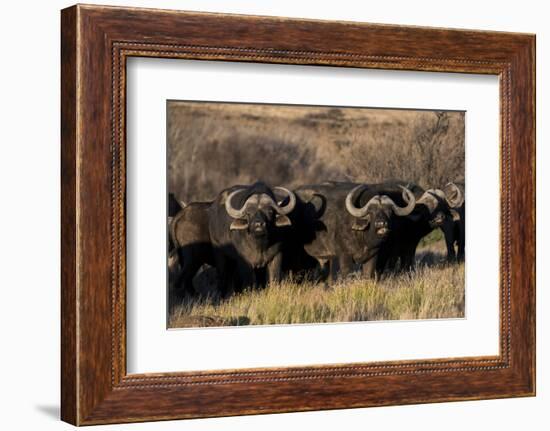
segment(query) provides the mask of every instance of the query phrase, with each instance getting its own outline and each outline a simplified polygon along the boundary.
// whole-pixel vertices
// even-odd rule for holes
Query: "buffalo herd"
[[[464,260],[465,204],[463,190],[452,182],[441,189],[431,188],[426,190],[413,183],[395,180],[382,183],[372,184],[332,181],[290,189],[283,187],[272,187],[262,182],[246,185],[236,185],[223,190],[211,201],[182,203],[169,193],[169,265],[170,285],[181,294],[197,296],[192,280],[205,263],[215,269],[219,294],[225,298],[232,292],[240,292],[248,288],[258,287],[290,277],[298,281],[306,279],[329,283],[356,270],[361,270],[365,277],[377,278],[388,272],[407,271],[413,267],[416,249],[421,239],[438,227],[443,231],[447,247],[447,260]]]

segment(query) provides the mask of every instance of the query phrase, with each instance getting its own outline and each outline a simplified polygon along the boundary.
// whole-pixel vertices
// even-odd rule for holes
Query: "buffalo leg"
[[[443,232],[445,240],[447,251],[447,261],[452,262],[456,260],[456,257],[454,245],[455,240],[454,235],[455,230],[454,226],[454,222],[446,221],[444,225],[440,228]]]
[[[339,264],[340,274],[343,278],[347,276],[352,272],[353,264],[354,263],[352,257],[348,255],[344,255],[339,257]]]
[[[184,268],[180,280],[182,288],[183,286],[183,291],[192,296],[198,295],[194,288],[193,283],[193,279],[200,267],[193,265],[192,267]]]
[[[215,265],[218,275],[218,289],[222,298],[226,298],[230,292],[234,277],[233,276],[233,266],[226,256],[219,253],[214,256],[214,261]]]
[[[395,247],[390,245],[386,246],[383,246],[378,250],[376,258],[376,267],[375,269],[377,274],[381,275],[385,270],[394,272],[396,264],[396,257],[392,254],[390,254],[390,251],[396,252],[392,249]]]
[[[195,290],[193,286],[193,279],[196,274],[202,265],[197,259],[193,259],[192,253],[188,250],[181,250],[178,254],[181,270],[176,282],[174,285],[181,293],[186,293],[192,296],[196,296],[197,292]]]
[[[277,253],[273,258],[268,265],[268,283],[271,284],[280,283],[282,278],[282,253]]]
[[[329,281],[331,285],[335,283],[337,281],[339,272],[339,262],[338,258],[334,257],[330,259],[328,263],[329,267]]]
[[[317,258],[318,265],[317,269],[316,280],[320,282],[324,282],[327,287],[330,284],[331,280],[330,281],[331,273],[331,263],[330,259],[322,258]]]
[[[399,254],[394,253],[386,257],[382,262],[387,262],[384,264],[378,265],[379,271],[381,274],[384,270],[388,270],[390,272],[396,272],[398,267],[398,262],[400,258],[401,255]]]
[[[407,245],[403,247],[402,252],[400,257],[401,261],[401,271],[411,271],[414,267],[415,263],[416,251],[419,240],[415,242]]]
[[[463,221],[462,223],[460,223],[458,227],[458,231],[459,231],[457,236],[458,238],[458,254],[457,258],[460,262],[464,261],[465,257],[465,225]]]
[[[167,265],[168,263],[168,280],[170,289],[175,289],[179,288],[180,284],[181,272],[181,266],[179,260],[178,254],[176,250],[172,250],[169,254],[168,260]]]
[[[377,267],[377,256],[373,256],[363,264],[362,269],[363,276],[370,279],[376,279],[378,278]]]
[[[253,268],[244,263],[240,263],[237,265],[238,279],[239,277],[238,283],[239,287],[234,290],[237,292],[241,292],[248,288],[252,288],[256,287],[256,282],[257,278],[255,272]]]

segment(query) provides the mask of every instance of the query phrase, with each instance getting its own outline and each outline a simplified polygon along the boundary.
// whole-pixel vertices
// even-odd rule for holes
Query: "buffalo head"
[[[405,187],[401,186],[403,199],[407,204],[403,207],[398,206],[389,196],[382,194],[376,194],[369,199],[363,206],[357,207],[355,203],[361,194],[368,189],[368,185],[362,184],[353,188],[347,195],[345,201],[346,210],[354,217],[354,223],[351,229],[361,231],[370,230],[371,225],[375,235],[381,239],[386,237],[389,233],[391,229],[391,221],[393,216],[407,216],[414,210],[416,202],[414,195],[410,190]]]
[[[445,221],[446,217],[450,216],[450,215],[455,208],[459,208],[464,202],[464,197],[459,187],[453,183],[449,183],[445,186],[447,193],[440,189],[430,189],[426,190],[417,202],[418,205],[424,205],[428,213],[428,221],[431,228],[441,227]]]
[[[225,208],[227,213],[233,220],[230,226],[230,230],[245,230],[257,237],[265,237],[271,227],[281,227],[290,226],[291,222],[287,215],[292,212],[296,204],[296,197],[293,192],[283,187],[274,187],[273,190],[282,193],[285,197],[282,201],[278,203],[273,192],[266,186],[260,187],[256,186],[250,189],[246,188],[239,188],[231,192],[227,197],[225,201]]]

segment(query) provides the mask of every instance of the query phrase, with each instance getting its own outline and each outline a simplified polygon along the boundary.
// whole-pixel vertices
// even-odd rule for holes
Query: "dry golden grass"
[[[459,318],[464,316],[464,264],[436,264],[432,266],[420,264],[414,272],[386,277],[379,281],[364,279],[356,275],[340,281],[329,288],[322,284],[305,283],[299,284],[290,280],[259,290],[246,291],[219,302],[212,299],[183,303],[174,306],[167,325],[171,328],[188,327],[287,324],[416,319]],[[431,251],[418,254],[420,258],[427,261],[434,260],[434,255]],[[436,254],[435,259],[439,259],[440,255]]]

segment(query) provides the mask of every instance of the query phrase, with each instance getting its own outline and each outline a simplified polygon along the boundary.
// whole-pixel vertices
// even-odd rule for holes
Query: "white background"
[[[2,33],[2,63],[0,69],[1,118],[0,137],[0,172],[2,203],[0,210],[1,287],[4,294],[0,306],[2,341],[0,395],[3,408],[0,423],[3,429],[70,429],[57,420],[59,405],[59,48],[59,9],[71,3],[56,0],[45,2],[7,2],[3,4],[0,29]],[[549,127],[540,119],[537,126],[538,144],[538,275],[537,309],[538,397],[531,398],[303,413],[99,427],[112,429],[244,430],[298,428],[323,430],[352,429],[464,430],[485,427],[502,430],[547,429],[550,418],[548,407],[550,401],[549,344],[549,296],[544,290],[550,274],[542,263],[548,260],[550,232],[544,221],[550,217],[550,197],[546,190],[550,173],[540,168],[550,164],[550,152],[544,144],[548,139]],[[537,33],[537,115],[539,119],[550,118],[549,70],[550,32],[547,13],[541,1],[483,2],[465,0],[448,4],[440,1],[359,2],[352,0],[317,2],[273,0],[251,2],[230,0],[170,1],[116,1],[120,4],[181,9],[348,20],[447,27],[533,32]]]
[[[127,172],[128,176],[127,225],[128,372],[132,373],[339,363],[473,356],[498,355],[499,314],[499,223],[487,223],[486,214],[494,214],[494,222],[499,218],[499,82],[496,76],[354,69],[346,68],[248,64],[141,58],[128,62],[128,131]],[[159,281],[166,279],[166,192],[166,99],[211,100],[253,102],[322,104],[336,106],[365,106],[429,109],[453,109],[466,111],[466,193],[468,197],[469,219],[466,242],[466,319],[442,319],[427,321],[362,322],[316,325],[251,326],[236,328],[166,330],[166,286]],[[484,183],[483,189],[475,186]]]

